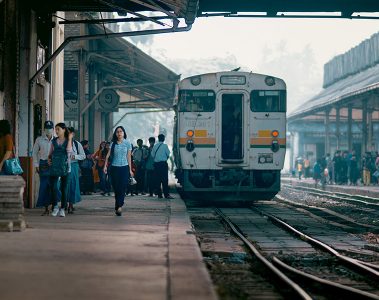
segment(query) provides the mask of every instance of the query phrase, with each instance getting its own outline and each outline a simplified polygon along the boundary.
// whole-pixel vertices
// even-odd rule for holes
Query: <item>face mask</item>
[[[54,129],[45,129],[45,134],[48,135],[53,135],[54,131]]]

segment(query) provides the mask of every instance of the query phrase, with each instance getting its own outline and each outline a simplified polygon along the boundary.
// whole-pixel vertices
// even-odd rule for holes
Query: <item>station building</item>
[[[92,149],[109,136],[114,124],[113,114],[120,107],[169,108],[173,102],[175,86],[179,78],[176,74],[123,38],[125,36],[131,36],[188,31],[196,16],[197,1],[176,1],[166,0],[164,5],[159,6],[149,5],[149,8],[129,1],[126,9],[122,0],[112,5],[105,1],[46,1],[2,0],[0,4],[0,118],[10,121],[17,154],[20,159],[24,172],[23,176],[26,182],[24,197],[25,206],[34,207],[38,184],[31,156],[32,148],[36,138],[42,134],[44,120],[51,120],[55,123],[64,121],[78,129],[77,139],[86,139],[90,141]],[[165,14],[174,26],[162,29],[132,30],[118,33],[116,23],[99,21],[99,19],[112,19],[114,11],[124,15],[126,11],[140,21],[146,21],[140,11],[155,11]],[[186,25],[180,24],[178,18],[184,19]],[[64,23],[73,20],[72,24]],[[152,18],[152,22],[160,23]],[[135,21],[129,17],[131,22]]]
[[[288,115],[288,133],[287,146],[289,150],[290,168],[293,168],[297,157],[308,157],[312,163],[317,159],[322,157],[328,153],[332,155],[337,150],[355,151],[359,159],[365,152],[378,151],[379,147],[379,32],[341,55],[335,57],[324,65],[324,71],[323,90],[296,109]]]

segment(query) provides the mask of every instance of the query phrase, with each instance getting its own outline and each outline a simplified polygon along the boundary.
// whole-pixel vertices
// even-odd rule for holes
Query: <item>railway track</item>
[[[320,189],[301,186],[295,186],[288,184],[282,184],[282,186],[288,189],[305,191],[312,195],[323,197],[327,197],[334,200],[343,202],[347,202],[353,204],[366,206],[379,209],[379,199],[377,198],[370,197],[359,195],[353,195],[344,193],[327,191]]]
[[[233,217],[231,218],[221,210],[217,210],[217,212],[233,231],[257,257],[267,257],[272,265],[277,267],[282,273],[290,274],[291,280],[287,282],[291,289],[296,292],[298,297],[304,297],[304,292],[312,298],[324,297],[328,299],[331,295],[323,295],[322,289],[325,289],[333,293],[333,298],[338,297],[342,295],[357,299],[379,299],[379,296],[369,291],[374,291],[371,287],[365,283],[368,276],[370,277],[369,282],[376,282],[379,278],[379,271],[374,268],[375,266],[359,260],[350,258],[341,254],[328,245],[295,229],[291,226],[273,215],[264,212],[254,207],[257,212],[271,220],[275,224],[285,228],[286,231],[290,231],[291,235],[296,233],[299,239],[319,248],[327,252],[323,257],[324,262],[331,262],[337,266],[339,261],[355,271],[353,272],[346,269],[347,275],[345,279],[340,278],[341,274],[329,276],[336,281],[325,279],[325,265],[321,268],[317,267],[317,262],[320,261],[320,253],[316,252],[304,256],[304,253],[299,252],[300,259],[307,259],[307,264],[309,265],[309,257],[313,255],[316,259],[313,268],[313,275],[301,269],[309,269],[309,267],[305,268],[294,267],[289,264],[299,264],[299,260],[293,260],[293,254],[283,253],[285,246],[279,251],[270,251],[264,255],[257,249],[262,247],[263,243],[256,241],[257,246],[256,248],[250,240],[254,241],[254,237],[249,234],[249,229],[242,221],[242,226],[233,222]],[[314,295],[314,291],[308,291],[308,287],[309,283],[324,286],[320,289]],[[359,281],[352,280],[356,277],[355,272],[362,274]],[[300,293],[296,290],[296,286],[302,287],[302,292]],[[296,282],[291,278],[296,276]],[[282,262],[286,259],[289,263]],[[346,284],[338,283],[342,281]],[[363,287],[365,290],[359,289]]]
[[[329,192],[323,193],[323,191],[312,192],[314,189],[309,192],[309,188],[304,189],[298,188],[294,188],[291,186],[283,185],[281,192],[274,198],[280,203],[284,203],[298,209],[303,209],[316,216],[320,217],[321,221],[327,220],[330,222],[334,222],[339,224],[339,226],[343,226],[346,231],[353,233],[360,233],[364,235],[369,239],[375,239],[375,234],[379,233],[379,208],[376,203],[370,203],[366,201],[351,199],[345,196],[343,197],[332,195]],[[372,250],[379,252],[379,245],[372,245]],[[371,198],[371,202],[376,199]]]
[[[271,289],[276,291],[272,294],[279,293],[284,298],[317,299],[340,299],[344,298],[365,299],[379,299],[379,287],[378,283],[379,269],[376,264],[345,256],[338,251],[326,245],[323,251],[319,250],[320,245],[315,238],[298,230],[298,237],[294,237],[294,233],[287,232],[291,226],[283,230],[285,222],[273,214],[266,214],[272,204],[264,203],[253,207],[253,210],[249,208],[227,208],[217,209],[212,213],[208,211],[208,215],[213,215],[213,220],[207,222],[221,222],[227,225],[239,239],[244,242],[246,248],[251,252],[254,259],[247,259],[248,263],[254,265],[249,271],[260,271],[263,275],[263,280],[270,281],[273,287],[269,285],[263,293],[267,296]],[[251,281],[243,289],[251,287],[256,290],[255,297],[259,299],[256,280]],[[212,233],[208,231],[207,240],[212,240]],[[258,263],[258,257],[263,257],[263,261]],[[278,296],[269,296],[266,298],[278,298]],[[195,230],[197,221],[193,219]],[[245,299],[255,299],[253,295]],[[200,238],[200,245],[205,240]],[[335,232],[329,232],[332,237]],[[246,295],[252,294],[248,290]],[[247,265],[242,264],[245,270]],[[227,296],[225,299],[234,299]],[[258,275],[253,272],[253,277]],[[256,247],[252,251],[251,246]],[[281,288],[275,288],[278,284]],[[228,234],[224,232],[221,236]],[[203,232],[207,231],[202,227]],[[236,280],[235,285],[240,281]],[[217,239],[213,242],[217,244]],[[284,295],[280,291],[285,291]],[[276,280],[272,281],[275,276]]]

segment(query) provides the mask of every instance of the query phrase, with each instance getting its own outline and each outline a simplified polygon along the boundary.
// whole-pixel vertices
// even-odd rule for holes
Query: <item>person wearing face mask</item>
[[[37,203],[36,207],[44,207],[45,209],[42,215],[49,215],[49,206],[51,203],[51,197],[49,180],[50,172],[49,174],[48,156],[50,151],[51,145],[52,140],[54,136],[54,125],[52,121],[46,121],[44,124],[44,132],[41,136],[37,138],[34,145],[32,154],[33,158],[33,164],[40,178],[39,194]]]

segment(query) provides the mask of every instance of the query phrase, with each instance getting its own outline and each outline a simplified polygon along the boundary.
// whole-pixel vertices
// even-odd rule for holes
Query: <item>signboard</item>
[[[64,120],[67,121],[77,121],[79,117],[79,109],[78,100],[76,99],[65,99],[64,102]]]
[[[106,112],[116,112],[118,111],[118,107],[120,100],[120,98],[116,91],[112,89],[104,89],[97,99],[95,109],[99,111]]]

